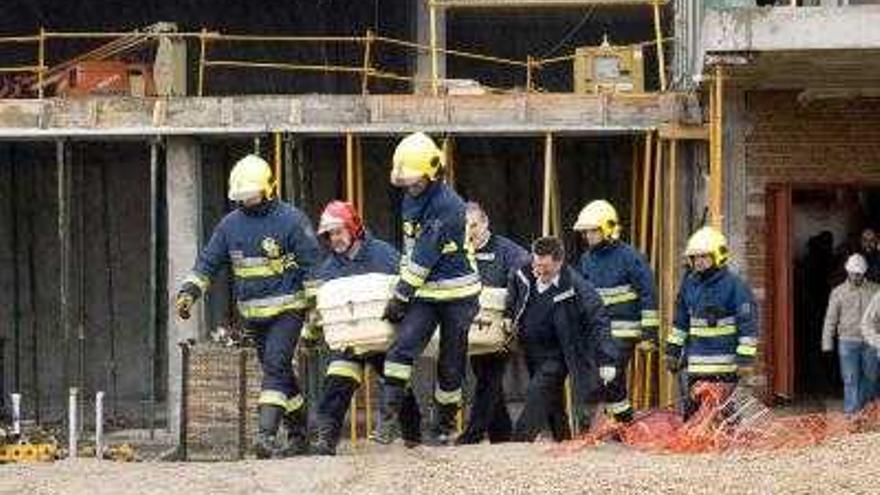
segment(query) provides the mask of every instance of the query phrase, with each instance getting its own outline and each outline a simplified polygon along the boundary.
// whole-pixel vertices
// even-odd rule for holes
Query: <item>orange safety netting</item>
[[[646,451],[672,453],[696,453],[738,451],[756,451],[803,447],[817,444],[829,439],[860,432],[880,429],[880,402],[872,402],[858,414],[849,416],[838,412],[826,412],[787,416],[779,415],[765,405],[746,388],[720,383],[701,382],[695,385],[692,394],[699,407],[685,422],[678,413],[668,410],[655,410],[641,413],[629,424],[617,423],[600,415],[588,432],[562,447],[563,451],[570,452],[615,439],[626,445]]]

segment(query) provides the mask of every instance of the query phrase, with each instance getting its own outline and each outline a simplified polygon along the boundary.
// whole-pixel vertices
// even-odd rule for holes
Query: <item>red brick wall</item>
[[[745,136],[745,161],[747,182],[746,273],[761,302],[765,333],[769,330],[769,314],[767,285],[769,281],[768,263],[767,186],[775,184],[805,185],[873,183],[880,186],[880,99],[829,99],[798,102],[798,92],[784,91],[747,92],[745,99],[745,109],[748,127]]]

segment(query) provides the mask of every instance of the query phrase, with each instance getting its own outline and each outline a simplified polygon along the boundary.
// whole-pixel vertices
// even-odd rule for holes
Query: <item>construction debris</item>
[[[719,383],[697,383],[692,394],[700,407],[685,421],[675,412],[668,410],[657,410],[641,413],[631,424],[622,424],[602,418],[595,422],[593,428],[582,437],[561,448],[560,452],[572,452],[614,440],[643,451],[670,453],[750,452],[800,448],[817,445],[831,439],[844,437],[855,433],[880,430],[880,402],[871,403],[858,414],[849,417],[839,411],[787,416],[780,416],[754,396],[748,388]]]

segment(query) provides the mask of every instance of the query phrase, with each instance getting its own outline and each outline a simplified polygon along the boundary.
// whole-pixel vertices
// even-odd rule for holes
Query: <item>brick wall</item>
[[[833,99],[798,102],[798,92],[786,91],[762,91],[745,93],[745,114],[748,127],[744,135],[745,162],[747,182],[746,211],[745,273],[762,303],[763,329],[769,329],[769,308],[766,302],[770,274],[768,270],[768,231],[766,206],[768,185],[779,184],[802,185],[880,183],[880,99]]]

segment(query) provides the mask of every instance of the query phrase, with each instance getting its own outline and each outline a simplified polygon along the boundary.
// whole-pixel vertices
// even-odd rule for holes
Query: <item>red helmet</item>
[[[353,239],[359,239],[363,238],[365,234],[363,224],[355,209],[351,203],[336,200],[328,203],[321,215],[318,228],[318,235],[323,235],[336,228],[343,227],[349,232]]]

